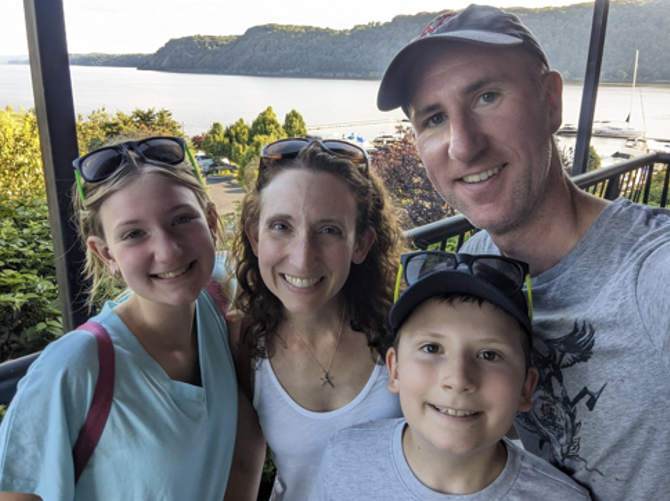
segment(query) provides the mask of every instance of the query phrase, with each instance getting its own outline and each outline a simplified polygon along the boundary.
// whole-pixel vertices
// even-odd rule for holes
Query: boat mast
[[[634,70],[630,101],[629,112],[625,120],[626,123],[630,123],[630,120],[633,104],[634,99],[638,65],[639,49],[636,49],[635,53]]]

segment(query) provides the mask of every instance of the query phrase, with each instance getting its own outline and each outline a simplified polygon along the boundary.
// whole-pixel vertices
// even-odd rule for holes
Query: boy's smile
[[[484,467],[498,448],[501,437],[509,430],[518,411],[530,409],[530,398],[537,379],[537,372],[531,368],[526,374],[525,359],[521,340],[525,333],[512,317],[487,302],[465,301],[458,299],[451,304],[439,299],[430,299],[422,304],[411,314],[398,333],[400,337],[397,349],[390,348],[386,358],[390,374],[389,390],[399,394],[402,410],[408,424],[403,439],[403,449],[411,467],[414,457],[423,462],[432,460],[470,462]]]

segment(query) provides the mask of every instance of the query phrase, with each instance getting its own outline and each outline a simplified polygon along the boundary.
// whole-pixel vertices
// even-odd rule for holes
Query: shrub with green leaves
[[[63,329],[55,272],[55,263],[48,219],[47,201],[39,196],[29,196],[19,199],[12,199],[3,193],[0,197],[0,360],[15,358],[39,350],[62,333]]]

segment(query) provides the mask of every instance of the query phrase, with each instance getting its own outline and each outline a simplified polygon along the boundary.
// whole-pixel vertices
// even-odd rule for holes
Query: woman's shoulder
[[[79,326],[46,346],[40,355],[31,365],[25,377],[34,382],[39,380],[39,384],[50,386],[56,384],[62,384],[63,380],[67,381],[66,385],[89,384],[91,380],[96,381],[98,370],[98,343],[93,333],[87,329]],[[110,331],[114,323],[115,315],[112,311],[113,303],[108,303],[99,314],[89,319],[102,325],[113,338]]]

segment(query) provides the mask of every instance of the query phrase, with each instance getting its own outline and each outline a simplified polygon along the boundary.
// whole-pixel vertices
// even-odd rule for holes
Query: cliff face
[[[139,69],[186,72],[276,76],[340,78],[379,78],[395,53],[420,32],[435,13],[422,13],[412,16],[398,16],[390,22],[360,25],[348,30],[336,30],[304,26],[274,25],[255,26],[240,36],[194,36],[171,40],[154,54],[138,57],[136,65]],[[665,36],[664,22],[670,18],[670,3],[666,0],[611,0],[610,5],[606,42],[601,74],[601,81],[631,81],[635,48],[640,50],[638,82],[670,82],[670,37]],[[533,31],[545,49],[552,67],[560,71],[566,80],[582,80],[585,70],[592,18],[593,3],[556,8],[513,10]]]

